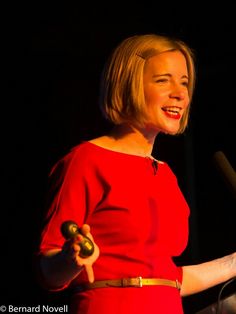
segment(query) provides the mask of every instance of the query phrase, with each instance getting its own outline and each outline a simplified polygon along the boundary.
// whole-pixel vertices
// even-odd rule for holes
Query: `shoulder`
[[[73,169],[78,167],[83,169],[86,163],[88,163],[89,156],[93,155],[91,151],[92,147],[91,148],[89,142],[85,141],[84,141],[75,146],[74,146],[66,153],[60,158],[59,158],[53,166],[51,170],[50,175],[51,175],[56,172],[59,173],[63,173],[68,170],[72,168]]]

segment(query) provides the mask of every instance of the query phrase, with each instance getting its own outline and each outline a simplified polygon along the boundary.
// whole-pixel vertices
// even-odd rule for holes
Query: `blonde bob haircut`
[[[161,35],[153,34],[148,34],[144,35],[137,35],[127,38],[120,43],[114,50],[107,62],[102,73],[100,89],[100,106],[104,116],[114,124],[121,124],[127,122],[135,122],[141,127],[145,125],[146,119],[144,90],[143,87],[143,74],[145,63],[148,59],[160,53],[178,50],[183,54],[186,60],[189,78],[188,87],[190,102],[192,98],[195,82],[195,76],[194,55],[192,50],[185,43],[180,40]],[[189,114],[189,106],[188,106],[180,122],[180,127],[178,133],[183,133],[188,124]]]

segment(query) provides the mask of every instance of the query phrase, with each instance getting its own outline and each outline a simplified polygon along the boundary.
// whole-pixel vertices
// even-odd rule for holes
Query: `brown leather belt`
[[[76,287],[75,287],[74,291],[77,292],[83,291],[96,288],[117,287],[136,287],[140,288],[143,286],[156,286],[154,285],[168,286],[176,288],[179,290],[181,289],[181,285],[179,281],[177,280],[173,280],[157,278],[147,278],[138,277],[134,278],[126,278],[110,280],[106,280],[96,281],[92,283],[88,283],[82,284]]]

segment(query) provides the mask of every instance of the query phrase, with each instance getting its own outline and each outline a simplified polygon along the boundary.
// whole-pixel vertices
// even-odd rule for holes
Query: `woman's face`
[[[188,73],[186,61],[184,55],[179,51],[170,51],[168,52],[161,53],[148,59],[144,68],[144,75],[143,79],[144,85],[144,92],[146,104],[147,118],[147,128],[155,129],[155,131],[164,133],[175,134],[178,132],[180,125],[180,121],[184,112],[189,104],[188,83]]]

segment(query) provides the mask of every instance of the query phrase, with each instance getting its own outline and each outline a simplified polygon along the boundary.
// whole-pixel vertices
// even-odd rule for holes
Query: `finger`
[[[80,228],[82,234],[89,238],[94,242],[94,240],[92,234],[90,232],[90,226],[88,224],[84,224],[81,228],[81,230]]]
[[[89,282],[92,283],[94,282],[94,274],[93,270],[92,265],[84,265],[85,269],[86,270]]]
[[[90,226],[87,224],[83,224],[83,225],[80,229],[80,231],[83,233],[81,234],[88,235],[86,234],[90,233]]]
[[[71,239],[67,241],[64,244],[62,249],[66,255],[73,257],[74,257],[79,254],[80,249],[81,249],[79,245],[79,241],[76,239]]]

